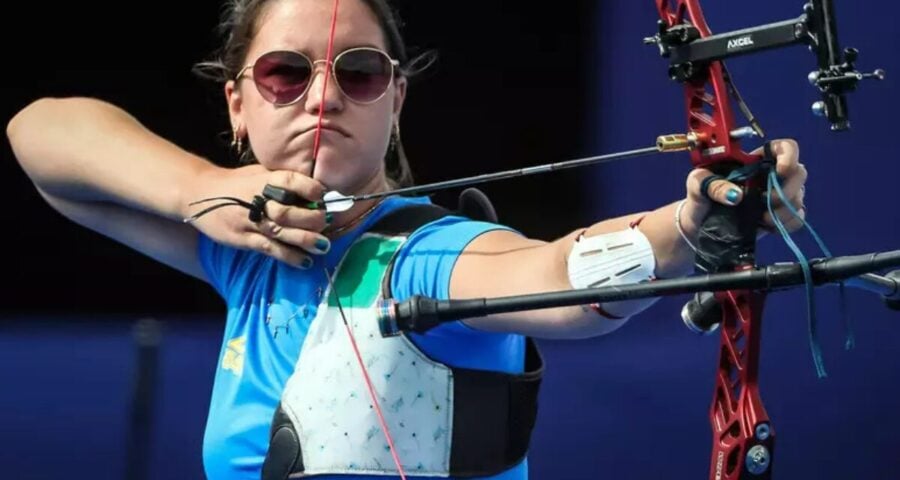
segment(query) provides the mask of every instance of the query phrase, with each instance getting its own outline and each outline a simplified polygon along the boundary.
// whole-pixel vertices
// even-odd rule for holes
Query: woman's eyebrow
[[[382,50],[385,48],[374,43],[368,42],[360,42],[360,43],[336,44],[335,45],[334,53],[336,54],[349,49],[366,47],[367,48],[372,48]]]
[[[387,49],[375,43],[369,42],[352,43],[344,44],[336,42],[334,48],[333,55],[336,55],[344,51],[351,49],[364,47],[387,51]],[[312,59],[315,60],[316,55],[308,48],[297,48],[290,46],[285,46],[280,48],[276,48],[273,50],[286,50],[300,52]],[[324,53],[323,51],[322,59],[324,59]]]

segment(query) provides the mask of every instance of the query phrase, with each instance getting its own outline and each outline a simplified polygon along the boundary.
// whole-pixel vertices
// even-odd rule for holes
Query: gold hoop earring
[[[388,176],[397,173],[401,167],[401,160],[400,156],[401,144],[399,124],[394,121],[390,135],[388,148],[385,157],[385,165]]]
[[[390,141],[390,148],[395,151],[400,142],[400,131],[399,122],[395,121],[393,124]]]
[[[239,154],[243,148],[243,143],[242,138],[238,136],[238,132],[239,128],[234,126],[233,131],[233,137],[231,145]]]

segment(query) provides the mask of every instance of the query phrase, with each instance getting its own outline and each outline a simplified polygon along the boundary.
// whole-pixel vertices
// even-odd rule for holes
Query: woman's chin
[[[336,169],[327,168],[323,165],[317,165],[314,178],[323,184],[327,190],[334,190],[347,195],[357,195],[365,193],[371,193],[378,189],[379,184],[373,177],[373,172],[365,172],[361,171],[352,173],[347,170],[340,171]]]

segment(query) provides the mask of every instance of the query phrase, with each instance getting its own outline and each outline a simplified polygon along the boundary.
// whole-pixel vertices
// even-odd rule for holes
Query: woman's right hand
[[[248,209],[238,206],[229,206],[216,209],[192,221],[196,228],[217,242],[235,247],[259,252],[299,268],[309,268],[312,264],[311,255],[322,255],[330,249],[329,239],[320,233],[330,222],[323,209],[314,210],[298,206],[282,204],[270,199],[265,205],[264,216],[259,223],[250,220]],[[190,205],[194,202],[215,197],[235,197],[250,203],[268,185],[287,190],[310,202],[321,200],[325,191],[323,185],[314,179],[293,171],[270,171],[259,165],[250,165],[234,169],[213,168],[199,176],[194,188],[184,200],[186,218],[226,200],[217,200]]]

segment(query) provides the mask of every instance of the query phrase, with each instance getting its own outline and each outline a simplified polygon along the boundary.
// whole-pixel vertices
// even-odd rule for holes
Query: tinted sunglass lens
[[[275,104],[288,104],[299,98],[307,89],[311,75],[312,67],[308,59],[299,54],[292,52],[271,52],[260,57],[255,63],[253,73],[254,80],[260,93],[266,100]]]
[[[383,95],[392,80],[392,67],[389,58],[383,53],[373,50],[364,50],[348,50],[337,59],[335,66],[337,82],[345,94],[350,98],[359,102],[370,102],[376,100]]]

